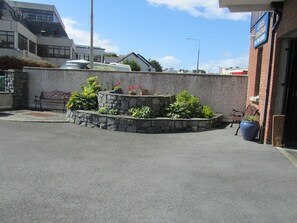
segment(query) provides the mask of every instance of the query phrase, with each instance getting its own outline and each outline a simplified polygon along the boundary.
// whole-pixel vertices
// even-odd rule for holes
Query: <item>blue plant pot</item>
[[[258,122],[242,121],[240,123],[240,127],[243,138],[246,140],[252,141],[255,140],[256,137],[258,133],[259,129],[259,124]]]

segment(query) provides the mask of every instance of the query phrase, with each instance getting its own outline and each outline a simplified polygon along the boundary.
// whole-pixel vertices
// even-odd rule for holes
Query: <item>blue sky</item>
[[[219,66],[227,67],[234,66],[247,67],[248,61],[250,15],[246,14],[229,13],[227,9],[220,9],[218,5],[218,0],[99,0],[94,0],[94,45],[100,47],[105,48],[107,52],[114,52],[118,54],[127,54],[131,52],[139,53],[148,59],[154,59],[159,61],[163,68],[188,69],[192,70],[196,68],[198,45],[198,41],[187,40],[188,37],[200,40],[200,59],[199,68],[211,73],[218,72]],[[75,43],[80,44],[88,45],[90,41],[89,33],[90,27],[90,0],[24,0],[22,1],[55,5],[66,27],[66,30],[70,38],[74,39]]]

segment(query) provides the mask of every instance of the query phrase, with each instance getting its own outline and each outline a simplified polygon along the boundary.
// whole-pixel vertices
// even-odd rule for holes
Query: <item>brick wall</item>
[[[271,143],[272,122],[272,118],[274,114],[274,110],[276,94],[277,82],[280,54],[280,45],[281,41],[280,38],[292,33],[292,32],[297,30],[297,15],[296,11],[297,5],[297,0],[286,0],[284,3],[283,13],[283,17],[279,27],[278,26],[275,42],[274,40],[273,60],[271,64],[272,74],[271,72],[270,88],[268,93],[269,97],[267,112],[267,116],[265,133],[264,140],[265,143]],[[249,97],[254,96],[255,88],[256,74],[258,58],[258,50],[260,49],[255,49],[253,45],[253,30],[251,33],[252,39],[251,37],[250,48],[248,86],[247,95],[247,99],[246,104],[252,104],[259,108],[260,114],[260,124],[262,124],[267,90],[267,84],[269,67],[270,47],[271,44],[273,19],[272,20],[272,16],[270,22],[270,27],[269,40],[264,45],[260,46],[263,47],[263,55],[261,63],[262,67],[261,72],[260,84],[259,97],[259,103],[250,102]]]
[[[291,32],[295,29],[296,31],[297,25],[297,15],[296,11],[297,7],[297,1],[295,0],[286,0],[285,2],[284,0],[283,16],[282,21],[277,31],[277,33],[278,37],[282,37],[287,34]]]

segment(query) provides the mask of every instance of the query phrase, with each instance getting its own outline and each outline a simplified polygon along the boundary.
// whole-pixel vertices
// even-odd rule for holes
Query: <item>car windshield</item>
[[[75,62],[67,62],[60,67],[62,69],[89,69],[88,65],[87,63]]]

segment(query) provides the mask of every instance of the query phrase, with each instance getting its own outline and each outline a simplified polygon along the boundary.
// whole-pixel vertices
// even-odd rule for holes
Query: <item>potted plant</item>
[[[128,90],[128,94],[131,95],[136,95],[136,92],[139,87],[140,86],[137,85],[133,86],[128,86],[126,89]]]
[[[143,85],[140,85],[140,95],[148,95],[148,89],[144,88]]]
[[[123,92],[123,91],[120,85],[121,83],[120,82],[116,82],[113,88],[114,92],[118,94],[122,94]]]
[[[256,136],[258,135],[259,127],[258,117],[256,116],[250,116],[246,115],[248,116],[244,116],[243,120],[240,122],[240,126],[241,132],[243,136],[244,139],[247,140],[251,141],[255,140]]]

